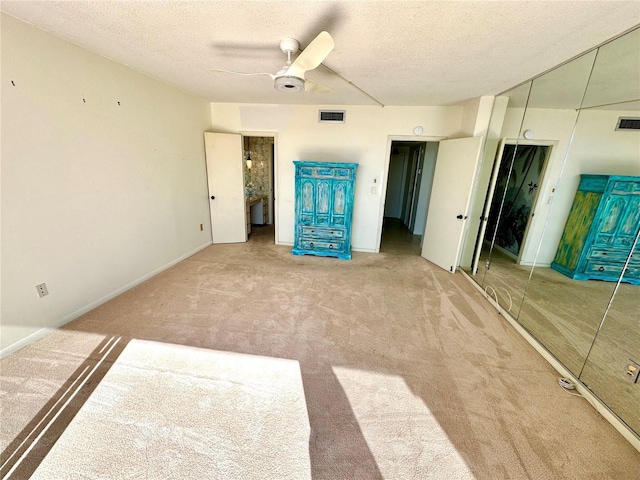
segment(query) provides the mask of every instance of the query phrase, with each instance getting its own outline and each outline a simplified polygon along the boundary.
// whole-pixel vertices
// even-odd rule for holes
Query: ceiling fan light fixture
[[[304,80],[297,77],[291,76],[280,76],[275,78],[274,84],[274,88],[279,91],[288,92],[297,92],[304,91]]]
[[[320,66],[325,59],[334,48],[335,44],[330,34],[323,30],[309,43],[305,49],[296,56],[295,61],[290,58],[299,51],[300,45],[297,40],[290,38],[281,39],[280,45],[281,51],[287,55],[287,64],[275,74],[265,72],[249,73],[218,69],[211,69],[212,71],[245,76],[269,76],[274,82],[274,88],[279,91],[288,92],[309,92],[324,93],[333,90],[311,81],[305,80],[305,73]]]

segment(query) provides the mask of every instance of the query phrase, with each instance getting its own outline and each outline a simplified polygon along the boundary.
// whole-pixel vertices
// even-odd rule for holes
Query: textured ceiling
[[[306,74],[308,78],[332,88],[330,93],[286,93],[274,91],[270,77],[240,77],[209,71],[214,68],[250,72],[277,72],[285,63],[286,57],[278,48],[282,37],[296,37],[304,48],[322,29],[333,35],[336,47],[323,63],[385,105],[450,105],[483,95],[497,94],[590,48],[640,23],[640,1],[312,1],[75,1],[71,2],[41,1],[0,2],[2,11],[180,89],[214,102],[373,105],[377,103],[348,82],[320,67]]]

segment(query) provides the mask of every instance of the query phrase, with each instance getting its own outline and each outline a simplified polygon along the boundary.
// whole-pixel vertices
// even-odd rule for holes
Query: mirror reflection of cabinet
[[[537,188],[539,197],[532,222],[528,228],[526,252],[517,259],[507,257],[496,245],[497,229],[487,228],[486,234],[468,232],[465,249],[473,249],[477,263],[462,264],[462,268],[504,312],[509,313],[544,349],[570,372],[573,380],[602,401],[632,431],[631,436],[640,441],[640,381],[631,379],[627,372],[628,365],[640,364],[640,324],[637,317],[640,306],[640,286],[636,278],[640,269],[640,248],[637,244],[640,226],[640,130],[618,130],[620,118],[640,118],[640,28],[629,32],[499,96],[508,98],[506,112],[493,108],[503,125],[493,142],[515,139],[515,152],[529,142],[554,142],[544,175]],[[581,189],[581,180],[590,175],[604,179],[590,206],[584,207],[579,243],[567,237],[577,190]],[[485,164],[482,168],[486,173],[477,186],[474,201],[484,204],[484,223],[488,215],[487,198],[495,198],[491,208],[498,219],[508,210],[506,190],[492,187],[488,170],[495,167]],[[525,130],[531,131],[527,139],[522,136]],[[615,177],[626,183],[616,185]],[[509,173],[514,174],[512,160]]]
[[[580,183],[554,260],[550,267],[573,279],[582,280],[594,279],[614,282],[618,280],[622,272],[640,220],[640,177],[593,175],[582,175]],[[625,280],[640,285],[640,270],[635,261],[627,267]]]

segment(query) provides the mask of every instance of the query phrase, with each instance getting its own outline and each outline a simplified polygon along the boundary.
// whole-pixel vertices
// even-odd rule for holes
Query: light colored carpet
[[[96,357],[102,341],[113,336],[171,344],[299,361],[311,434],[307,445],[313,480],[334,479],[516,479],[607,479],[636,480],[640,473],[640,454],[582,398],[569,395],[557,386],[557,374],[461,275],[450,275],[417,256],[394,248],[393,253],[368,254],[355,252],[352,261],[291,255],[289,247],[273,245],[273,230],[256,229],[247,245],[213,245],[2,361],[0,402],[12,417],[1,425],[3,446],[13,447],[60,389],[88,358]],[[45,434],[40,443],[56,441]],[[62,422],[61,438],[68,423]]]
[[[32,476],[34,480],[59,479],[132,479],[146,478],[165,479],[261,479],[270,478],[300,480],[311,478],[308,444],[309,426],[299,365],[296,361],[263,357],[136,340],[129,343]]]
[[[640,385],[631,383],[624,373],[630,359],[640,361],[640,286],[622,283],[619,288],[607,313],[607,308],[616,284],[612,282],[573,280],[548,267],[536,267],[531,276],[531,267],[517,266],[513,260],[495,249],[490,271],[484,271],[484,260],[480,262],[481,269],[474,279],[491,293],[494,288],[501,306],[507,310],[510,298],[515,301],[511,312],[525,328],[571,371],[578,377],[582,372],[581,380],[637,432],[640,432]],[[606,318],[602,328],[598,333],[598,328],[606,312]],[[590,351],[596,333],[598,338]]]

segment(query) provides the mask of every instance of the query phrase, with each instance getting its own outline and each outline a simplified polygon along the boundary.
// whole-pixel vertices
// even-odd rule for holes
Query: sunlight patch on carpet
[[[231,353],[146,341],[132,340],[34,473],[31,479],[74,478],[92,479],[105,478],[135,479],[140,478],[204,479],[230,478],[261,479],[265,478],[302,479],[311,477],[309,450],[309,423],[298,361]]]
[[[422,399],[413,393],[403,378],[399,376],[334,366],[333,370],[346,394],[363,436],[384,478],[451,480],[473,480],[475,477],[456,448]]]

